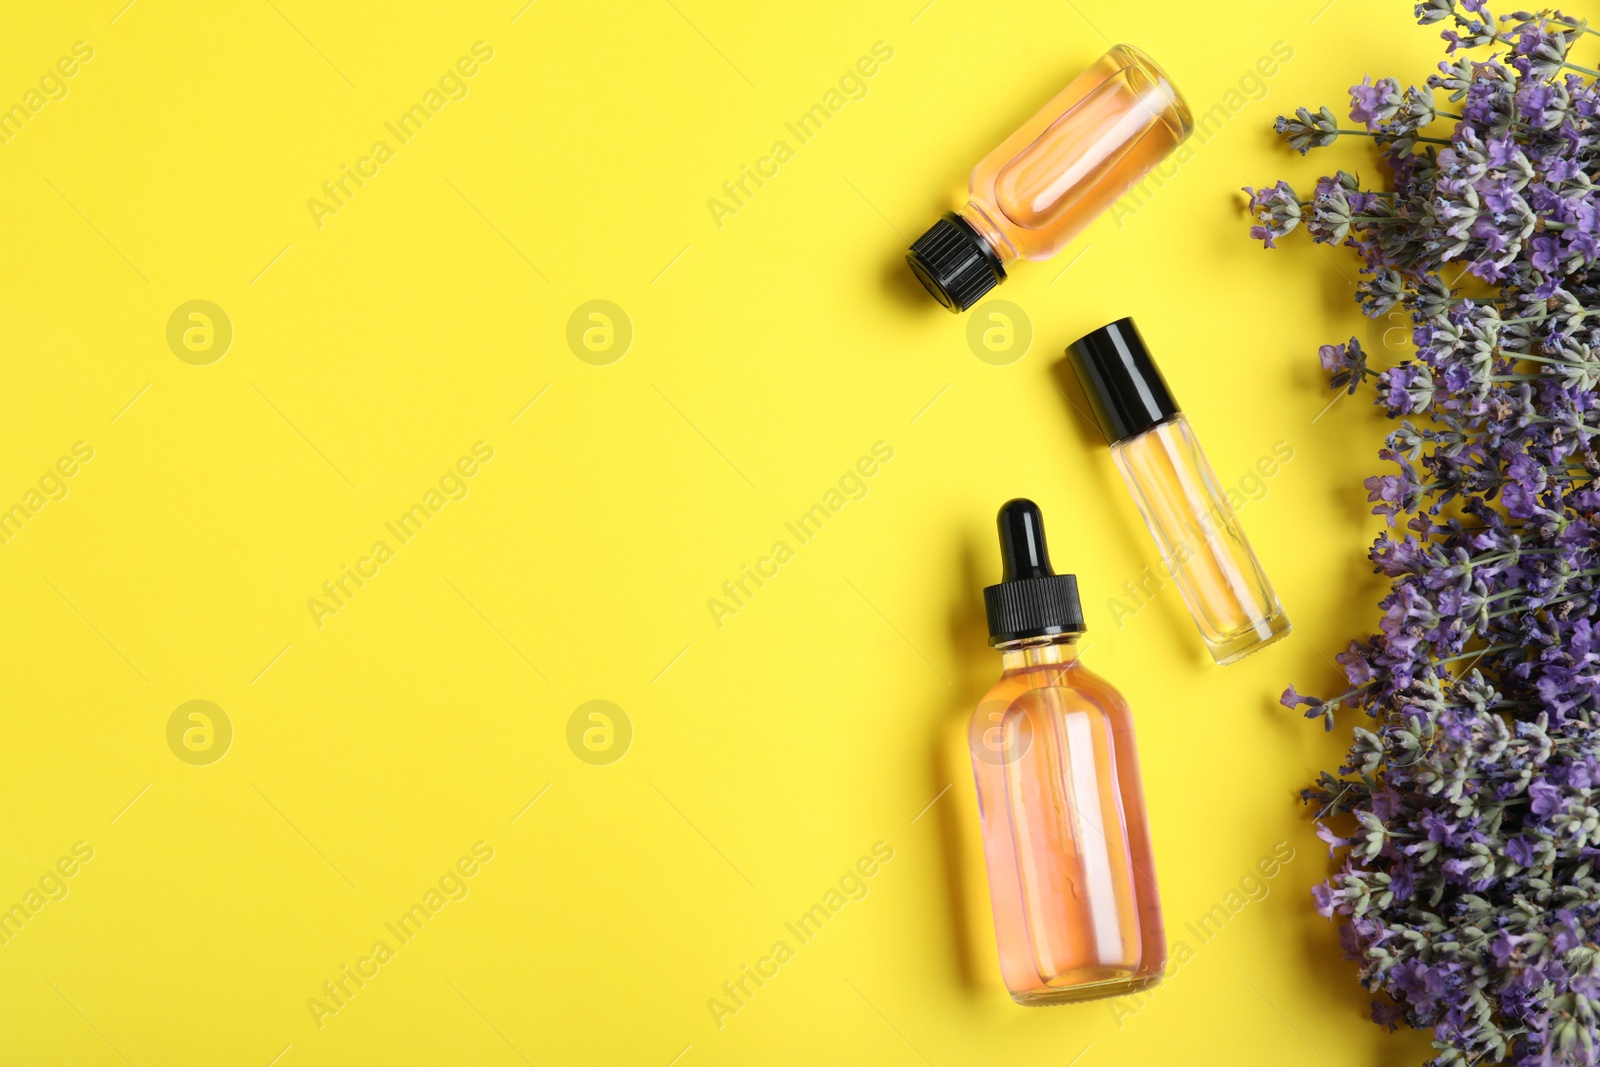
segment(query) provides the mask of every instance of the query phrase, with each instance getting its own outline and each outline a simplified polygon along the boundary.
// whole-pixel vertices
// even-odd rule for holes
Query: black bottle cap
[[[991,646],[1027,638],[1084,632],[1085,628],[1075,575],[1055,575],[1049,560],[1040,508],[1033,502],[1019,497],[1004,504],[997,515],[1003,565],[1003,581],[984,590]]]
[[[1109,442],[1114,443],[1136,436],[1179,413],[1180,409],[1142,340],[1132,318],[1125,317],[1091,332],[1071,344],[1067,352],[1103,433]]]
[[[946,307],[954,313],[963,312],[1007,276],[1003,266],[989,244],[964,220],[950,211],[913,244],[907,254],[907,261],[923,285]]]

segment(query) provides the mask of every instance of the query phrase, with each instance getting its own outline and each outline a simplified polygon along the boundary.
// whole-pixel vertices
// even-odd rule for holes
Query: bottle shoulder
[[[1067,665],[1052,664],[1021,668],[1004,674],[985,695],[974,715],[975,719],[988,716],[995,707],[1009,707],[1030,691],[1049,690],[1075,695],[1079,700],[1115,717],[1125,717],[1131,713],[1124,697],[1111,683],[1079,662]]]

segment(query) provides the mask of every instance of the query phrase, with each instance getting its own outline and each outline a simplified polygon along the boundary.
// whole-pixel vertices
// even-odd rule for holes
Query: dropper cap
[[[1084,632],[1085,628],[1075,575],[1056,575],[1049,561],[1040,507],[1029,499],[1016,498],[1001,506],[997,519],[1003,565],[1003,581],[984,590],[991,646],[1029,638]]]

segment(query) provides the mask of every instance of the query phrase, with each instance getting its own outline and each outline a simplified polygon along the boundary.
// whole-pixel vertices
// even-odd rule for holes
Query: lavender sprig
[[[1355,135],[1377,147],[1388,187],[1368,190],[1343,170],[1320,180],[1307,198],[1283,181],[1250,193],[1251,235],[1268,247],[1298,229],[1314,242],[1350,248],[1362,262],[1357,301],[1367,316],[1407,315],[1415,356],[1387,369],[1372,366],[1358,339],[1322,346],[1319,356],[1335,390],[1368,389],[1395,425],[1380,453],[1390,472],[1366,479],[1367,498],[1387,522],[1369,557],[1390,582],[1378,631],[1337,656],[1349,687],[1328,699],[1286,690],[1282,702],[1332,727],[1341,708],[1365,711],[1344,764],[1303,792],[1341,869],[1313,892],[1320,912],[1339,923],[1341,942],[1375,1001],[1375,1022],[1433,1030],[1436,1065],[1600,1065],[1600,458],[1600,95],[1594,70],[1573,53],[1597,34],[1585,21],[1551,10],[1494,16],[1484,0],[1425,0],[1414,7],[1420,24],[1441,24],[1448,58],[1419,86],[1370,76],[1351,89],[1350,129],[1326,107],[1279,118],[1276,129],[1301,154]]]

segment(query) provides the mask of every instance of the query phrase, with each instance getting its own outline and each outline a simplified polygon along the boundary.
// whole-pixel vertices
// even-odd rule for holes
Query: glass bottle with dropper
[[[1119,470],[1160,550],[1164,572],[1172,577],[1215,662],[1226,665],[1282,638],[1292,629],[1274,590],[1241,527],[1187,418],[1183,415],[1131,318],[1122,318],[1076,340],[1067,351]]]
[[[1013,999],[1024,1005],[1046,1005],[1128,993],[1157,984],[1165,971],[1166,945],[1130,711],[1121,694],[1079,662],[1077,640],[1085,629],[1075,575],[1056,575],[1050,565],[1040,509],[1031,500],[1015,499],[1002,506],[998,519],[1004,570],[1002,583],[984,589],[991,643],[1002,652],[1002,676],[971,717],[968,738],[976,780],[991,901],[1003,978]]]

